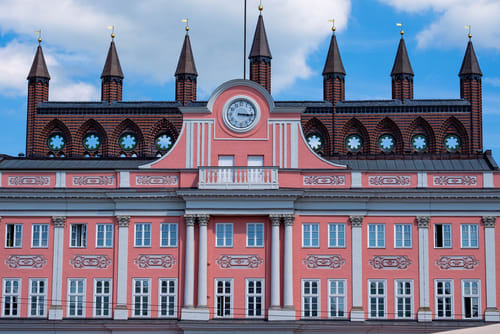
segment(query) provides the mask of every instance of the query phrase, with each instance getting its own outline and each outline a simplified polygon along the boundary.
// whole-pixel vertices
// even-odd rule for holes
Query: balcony
[[[199,167],[199,189],[279,189],[278,176],[278,167]]]

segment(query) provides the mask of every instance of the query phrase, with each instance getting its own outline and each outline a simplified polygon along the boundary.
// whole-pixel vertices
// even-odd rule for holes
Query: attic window
[[[395,137],[389,134],[383,134],[385,135],[380,136],[378,141],[378,145],[381,150],[388,153],[393,151],[396,145],[396,142]]]
[[[308,144],[314,151],[318,152],[322,148],[324,144],[324,140],[322,136],[320,134],[316,133],[311,133],[307,135],[306,140]]]
[[[168,133],[164,133],[159,135],[158,135],[155,140],[155,143],[158,150],[163,151],[169,151],[173,144],[173,138]]]
[[[422,134],[417,134],[413,136],[411,140],[411,144],[413,149],[418,152],[421,152],[427,149],[428,145],[428,140],[426,136]]]
[[[459,136],[455,134],[448,134],[444,139],[444,145],[447,151],[453,153],[453,152],[457,152],[460,149],[461,145],[461,141]]]
[[[348,151],[353,153],[358,152],[362,149],[363,144],[363,140],[361,136],[357,134],[348,135],[345,141],[345,145]]]
[[[60,151],[65,147],[66,141],[64,136],[60,133],[57,132],[50,135],[47,140],[47,144],[50,150],[53,151]]]
[[[121,135],[119,139],[119,144],[122,149],[126,151],[130,151],[136,148],[138,142],[137,137],[134,133],[129,132]]]
[[[96,151],[101,145],[101,140],[100,136],[96,133],[88,133],[83,139],[83,145],[86,150],[91,151]]]

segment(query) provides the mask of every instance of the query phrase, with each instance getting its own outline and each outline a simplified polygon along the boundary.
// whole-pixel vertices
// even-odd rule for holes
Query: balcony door
[[[220,155],[218,159],[218,166],[221,167],[218,171],[218,183],[233,183],[234,173],[233,174],[234,160],[234,156],[230,155]],[[224,167],[228,167],[229,168],[224,168]]]
[[[264,165],[264,158],[263,156],[259,156],[255,155],[257,156],[248,156],[248,166],[253,168],[249,168],[248,173],[248,182],[251,183],[263,183],[264,181],[264,172],[263,168],[257,168],[259,167],[263,167]]]

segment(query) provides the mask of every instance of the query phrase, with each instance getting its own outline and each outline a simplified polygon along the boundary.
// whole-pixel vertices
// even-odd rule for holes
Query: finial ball
[[[111,35],[112,38],[115,38],[115,34],[113,32]]]
[[[472,38],[472,34],[470,32],[468,35],[469,38]]]
[[[400,33],[403,37],[404,34],[404,31],[402,30],[401,29]]]
[[[185,29],[187,32],[190,30],[189,26],[186,26]]]
[[[38,39],[39,44],[40,43],[42,42],[42,38],[40,36]]]
[[[263,10],[263,6],[261,5],[260,4],[258,8],[260,12],[261,11]]]
[[[332,28],[333,33],[334,32],[336,31],[336,27],[334,25]]]

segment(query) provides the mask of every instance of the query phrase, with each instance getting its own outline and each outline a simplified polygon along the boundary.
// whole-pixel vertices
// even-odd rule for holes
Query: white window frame
[[[394,282],[394,308],[395,318],[398,319],[413,319],[414,317],[414,287],[413,280],[409,279],[396,279]],[[398,298],[407,298],[409,297],[410,299],[410,317],[405,317],[406,309],[404,305],[403,307],[403,316],[399,316],[398,311]],[[398,287],[399,283],[403,283],[404,284],[409,283],[410,285],[410,293],[408,296],[406,293],[400,294],[398,292]],[[405,287],[402,288],[405,289]]]
[[[49,224],[41,223],[35,223],[37,224],[32,224],[31,247],[34,248],[48,248],[49,242]],[[35,227],[36,227],[40,228],[39,229],[38,235],[39,234],[38,244],[35,244],[34,240],[35,232]],[[43,234],[44,234],[43,230],[44,226],[46,229],[46,234],[47,238],[46,239],[47,243],[45,246],[43,243]]]
[[[234,294],[234,280],[231,278],[215,278],[214,281],[214,318],[232,318],[233,316]],[[227,315],[223,315],[221,316],[217,315],[218,310],[217,307],[217,300],[219,296],[225,297],[229,296],[230,298],[230,314],[226,316]],[[217,292],[217,288],[218,282],[223,282],[221,281],[230,282],[230,288],[231,290],[229,294],[228,294],[224,292],[222,294],[218,294]]]
[[[302,279],[301,282],[301,318],[306,319],[320,319],[321,317],[321,280],[319,279]],[[312,312],[312,307],[309,311],[312,315],[306,316],[305,314],[305,310],[306,298],[314,298],[316,297],[317,299],[317,311],[316,309],[317,315],[313,317]],[[316,294],[310,293],[306,295],[305,292],[305,283],[307,282],[311,283],[316,281],[317,285],[317,292]]]
[[[386,319],[387,317],[387,280],[383,279],[369,279],[367,288],[368,288],[367,294],[368,298],[368,319]],[[371,299],[372,298],[377,298],[377,303],[376,316],[372,316]],[[383,297],[384,307],[384,314],[382,317],[378,315],[379,309],[379,303],[378,299]],[[377,290],[376,294],[372,295],[370,287],[371,283],[377,283]],[[381,296],[378,292],[379,287],[378,286],[379,282],[383,284],[384,292]]]
[[[246,278],[245,281],[245,317],[248,318],[264,318],[265,314],[265,279],[261,278]],[[255,297],[253,298],[260,297],[261,299],[261,315],[249,315],[249,298],[251,297]],[[256,292],[252,293],[249,293],[249,284],[251,281],[257,283],[255,282],[260,282],[261,284],[261,292],[260,294]],[[257,308],[254,308],[254,313],[256,309]],[[256,302],[253,303],[257,304]]]
[[[70,248],[85,248],[87,247],[88,235],[88,227],[86,223],[73,223],[71,224],[70,225],[70,235],[69,240],[70,244]],[[76,226],[82,226],[83,229],[80,234],[80,245],[78,245],[78,243],[73,244],[73,228]],[[74,240],[77,241],[77,239]],[[82,241],[83,238],[83,243]]]
[[[462,279],[461,283],[462,293],[462,300],[461,298],[462,304],[462,319],[468,319],[466,320],[473,319],[481,319],[482,314],[480,313],[482,312],[481,305],[481,280],[477,279]],[[478,300],[478,314],[476,317],[472,316],[468,318],[466,316],[465,304],[464,299],[466,297],[477,298]],[[473,294],[472,291],[467,295],[465,293],[465,283],[471,283],[469,284],[476,283],[477,285],[477,294]]]
[[[100,223],[96,224],[96,248],[113,248],[114,226],[112,223]],[[103,237],[103,244],[99,246],[99,236],[98,238],[99,232],[99,226],[104,226]],[[107,245],[106,242],[108,238],[108,234],[111,234],[110,238],[111,242],[111,245]],[[110,228],[111,226],[111,231],[107,230],[109,226]]]
[[[21,223],[8,223],[6,224],[5,225],[5,248],[22,248],[23,242],[23,224]],[[8,246],[8,232],[9,226],[13,226],[13,241],[12,246]],[[18,231],[18,227],[20,226],[21,227]],[[20,236],[18,239],[18,234],[20,234]],[[19,245],[17,242],[15,241],[19,241]]]
[[[2,300],[1,298],[2,304],[1,317],[18,318],[20,317],[22,303],[20,298],[21,296],[21,288],[22,288],[21,284],[22,282],[21,278],[3,278],[2,283]],[[11,312],[8,316],[5,314],[6,308],[5,309],[6,303],[6,298],[8,297],[16,297],[17,309],[17,314],[13,315],[12,314],[12,304],[10,308]],[[7,293],[6,290],[6,281],[11,281],[13,282],[16,281],[18,286],[17,293],[11,293],[13,292]],[[12,288],[12,283],[11,284],[11,290]],[[11,305],[12,303],[12,298],[11,300]]]
[[[320,223],[303,223],[302,226],[302,248],[320,248]],[[309,233],[309,237],[307,238],[306,237],[306,226],[309,227],[309,231],[307,233]],[[316,239],[317,239],[317,245],[313,245],[312,242]],[[317,238],[315,238],[314,239],[313,233],[317,233]],[[317,231],[313,231],[313,227],[317,227]],[[309,245],[305,245],[307,239],[308,239],[308,241]]]
[[[146,222],[136,222],[138,223],[134,223],[134,247],[141,248],[148,248],[152,247],[152,223]],[[145,236],[145,229],[144,227],[148,225],[149,227],[149,244],[145,244],[146,239]],[[137,237],[138,229],[139,225],[141,228],[141,233],[142,237],[139,245],[137,242]]]
[[[264,223],[247,223],[246,226],[246,247],[251,248],[263,248],[264,246],[265,234],[264,227]],[[249,232],[250,226],[254,226],[254,235],[253,242],[254,240],[254,245],[249,245],[249,240],[250,240],[249,236]],[[261,240],[262,244],[258,245],[257,242],[259,239],[257,236],[257,226],[261,226],[262,236]]]
[[[328,247],[331,248],[345,248],[346,246],[346,224],[344,223],[329,223],[328,226]],[[339,243],[339,227],[342,226],[343,228],[343,235],[342,244]],[[331,228],[335,227],[335,231],[333,232]],[[334,238],[332,238],[332,233],[335,233],[334,234]],[[335,241],[334,243],[333,245],[333,241]]]
[[[158,283],[158,317],[161,318],[176,318],[177,316],[177,310],[178,290],[177,279],[175,278],[159,278]],[[166,311],[167,315],[162,315],[162,297],[173,297],[174,299],[173,313],[172,315],[168,315],[168,311],[170,310],[168,306],[168,301],[167,304]],[[164,293],[162,293],[162,282],[164,281],[168,281],[173,282],[174,286],[174,292],[172,293],[168,292]]]
[[[70,318],[85,318],[86,316],[86,278],[68,278],[67,283],[67,309],[66,316]],[[78,297],[81,297],[82,303],[82,315],[76,315],[78,314],[71,315],[70,313],[71,299],[72,296],[76,297],[77,301],[75,307],[75,311],[77,310],[78,302]],[[83,282],[83,293],[79,293],[78,291],[74,293],[71,293],[71,281],[74,281]]]
[[[386,246],[386,227],[384,223],[375,223],[371,224],[367,224],[367,242],[368,248],[385,248]],[[375,246],[371,246],[370,243],[370,229],[371,225],[375,227]],[[383,234],[382,245],[379,245],[378,235],[379,233],[379,229],[382,228],[383,230]]]
[[[32,317],[45,317],[47,314],[47,288],[48,290],[47,283],[47,278],[29,278],[28,303],[28,311],[27,316],[31,318]],[[37,285],[37,291],[33,293],[33,283],[36,282],[44,282],[44,293],[39,293],[40,287],[39,283]],[[32,315],[33,308],[32,307],[32,297],[36,297],[36,314]],[[43,313],[39,315],[39,308],[41,304],[43,308]],[[43,298],[42,304],[38,299]]]
[[[434,306],[435,310],[435,319],[454,319],[454,280],[452,279],[435,279],[434,282],[434,288],[435,302]],[[447,315],[441,316],[439,316],[438,311],[438,298],[443,297],[441,298],[446,298],[447,294],[439,295],[438,297],[438,291],[437,286],[439,282],[445,283],[448,282],[450,283],[451,291],[450,297],[451,301],[451,306],[450,308],[451,312],[451,316],[449,317],[445,316]],[[444,315],[446,312],[444,307],[443,312]]]
[[[113,280],[109,278],[94,278],[93,297],[93,317],[100,318],[108,318],[112,317],[113,313],[113,301],[112,297],[113,287],[112,282],[113,284]],[[97,312],[97,297],[101,297],[102,298],[107,297],[109,298],[108,307],[108,315],[98,315]],[[103,293],[105,292],[98,293],[97,290],[97,285],[98,281],[107,282],[109,283],[109,293]],[[101,304],[105,304],[103,303],[101,299]],[[101,308],[102,311],[105,308]]]
[[[401,224],[397,223],[399,224],[394,224],[394,248],[406,248],[408,249],[412,248],[412,235],[413,233],[412,228],[412,224]],[[397,237],[398,233],[397,229],[400,225],[401,227],[401,239],[402,245],[400,246],[397,245]],[[407,241],[405,238],[405,228],[409,228],[409,238]],[[408,244],[406,243],[408,240]]]
[[[215,230],[215,247],[220,248],[232,248],[234,243],[234,224],[232,223],[216,223]],[[222,228],[223,230],[222,241],[222,245],[218,245],[219,237],[217,233],[217,228]],[[229,244],[228,239],[229,239],[226,234],[227,230],[226,228],[227,226],[231,226],[231,241]]]
[[[179,236],[178,233],[178,224],[176,223],[169,223],[165,222],[160,224],[160,247],[167,248],[173,248],[177,247],[178,243]],[[172,241],[172,234],[175,233],[175,242]],[[167,231],[163,231],[165,226],[167,227]],[[171,227],[173,226],[175,227],[173,233]],[[165,232],[166,234],[166,238],[163,238],[164,234]],[[164,240],[166,240],[166,244],[164,244]]]
[[[132,310],[131,317],[136,318],[149,318],[151,315],[151,278],[133,278],[132,281],[132,301],[131,299],[132,306]],[[147,314],[143,316],[142,303],[143,305],[142,300],[141,298],[141,310],[140,315],[136,315],[135,312],[136,311],[135,304],[135,297],[147,297],[148,299],[147,310]],[[144,285],[143,283],[141,286],[141,292],[137,294],[136,295],[135,289],[135,285],[136,281],[147,281],[148,287],[148,292],[146,293],[142,292]]]
[[[347,318],[347,279],[328,279],[327,293],[328,295],[328,318],[335,319],[342,319]],[[332,303],[331,299],[336,298],[337,312],[338,315],[339,311],[338,302],[339,298],[343,298],[343,309],[342,311],[344,315],[342,316],[337,315],[333,316],[331,313],[332,309],[331,308]],[[334,282],[337,284],[336,293],[331,293],[331,286]],[[343,293],[339,293],[338,283],[343,283]]]
[[[448,223],[437,223],[435,224],[434,225],[434,248],[441,249],[449,249],[453,248],[453,235],[452,224]],[[443,246],[439,247],[437,245],[437,234],[436,236],[437,230],[437,225],[442,225],[442,242]],[[449,239],[450,243],[449,247],[445,245],[446,237],[445,239],[444,227],[445,225],[449,226],[450,230],[449,229],[450,234],[450,238]]]
[[[471,248],[475,249],[479,248],[479,225],[477,224],[462,224],[460,225],[461,243],[461,248]],[[472,245],[472,236],[473,232],[471,230],[472,227],[475,227],[475,234],[476,240],[475,238],[476,245]],[[464,243],[464,238],[467,234],[467,244]],[[465,227],[465,232],[464,230]]]

